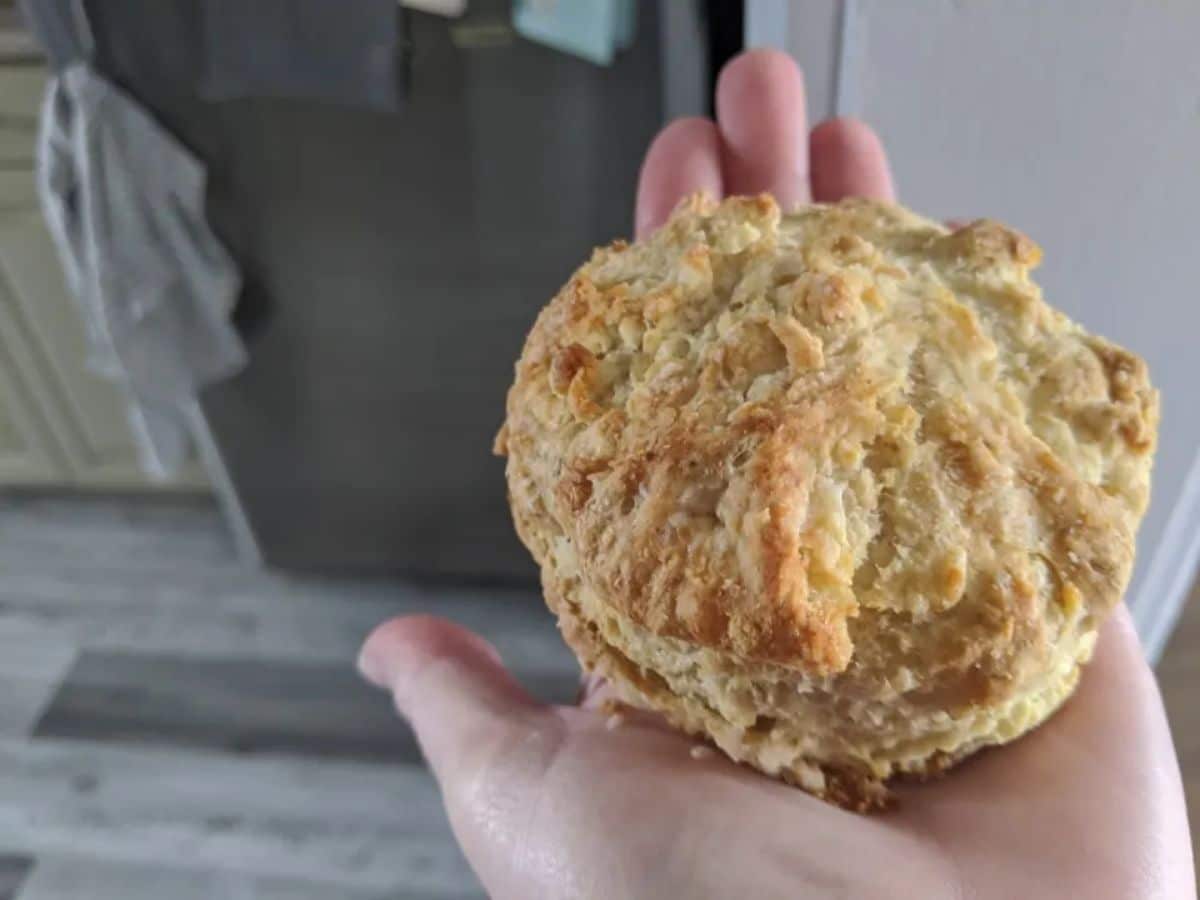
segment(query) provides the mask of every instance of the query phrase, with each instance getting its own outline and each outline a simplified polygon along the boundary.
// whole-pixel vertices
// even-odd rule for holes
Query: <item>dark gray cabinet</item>
[[[203,100],[183,78],[154,76],[153,43],[110,22],[93,21],[98,63],[152,109],[209,164],[209,218],[243,266],[247,286],[237,314],[252,356],[246,372],[202,396],[204,413],[261,553],[270,565],[320,569],[392,570],[469,578],[531,578],[536,574],[511,530],[501,464],[491,453],[515,359],[535,315],[595,245],[629,233],[639,159],[663,119],[664,91],[658,3],[641,3],[636,44],[604,68],[524,40],[511,32],[508,2],[473,0],[461,20],[404,12],[401,102],[391,112],[304,99]],[[93,17],[113,16],[121,4],[92,4]]]

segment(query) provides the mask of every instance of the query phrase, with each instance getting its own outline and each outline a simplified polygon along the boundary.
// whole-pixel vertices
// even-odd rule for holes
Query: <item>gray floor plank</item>
[[[40,559],[4,560],[0,584],[0,623],[58,628],[63,636],[89,648],[228,657],[232,656],[345,662],[353,659],[363,638],[378,623],[394,615],[436,612],[476,630],[495,643],[507,662],[521,669],[574,670],[575,665],[538,593],[529,589],[428,587],[398,580],[380,581],[297,577],[200,567],[152,575],[132,570],[101,571],[66,559],[50,565]]]
[[[76,645],[52,628],[17,624],[0,620],[0,737],[18,737],[27,735],[56,694],[76,655]]]
[[[399,721],[386,694],[367,686],[348,665],[308,664],[236,659],[197,659],[88,651],[81,656],[34,731],[35,736],[176,744],[246,753],[276,752],[400,763],[420,763],[420,752],[408,728]],[[570,702],[577,691],[577,679],[571,674],[522,678],[534,694],[554,702]]]
[[[287,758],[232,758],[215,754],[167,750],[120,748],[84,742],[0,740],[0,847],[28,855],[79,854],[118,862],[188,866],[380,890],[393,889],[434,896],[470,894],[478,884],[454,844],[431,776],[421,768]]]
[[[410,732],[394,714],[387,696],[366,686],[348,666],[314,665],[246,660],[203,660],[85,651],[33,731],[34,737],[79,738],[101,741],[170,744],[245,753],[282,752],[308,756],[359,759],[416,764],[422,759]]]
[[[0,560],[28,558],[81,562],[101,568],[143,569],[158,571],[182,567],[237,567],[239,563],[215,504],[208,498],[165,497],[161,498],[92,497],[32,495],[20,492],[0,491]]]
[[[418,759],[410,736],[388,708],[387,700],[360,685],[351,664],[365,634],[393,615],[426,611],[445,615],[489,637],[535,694],[566,701],[574,695],[577,668],[535,589],[432,586],[398,580],[300,577],[243,569],[211,504],[204,501],[12,496],[0,491],[0,852],[15,860],[0,878],[24,879],[20,900],[141,900],[149,897],[356,900],[477,897],[478,888],[449,831],[435,786]],[[25,878],[31,856],[39,861]]]
[[[23,885],[33,864],[33,858],[28,856],[0,854],[0,900],[15,900],[19,895]]]
[[[329,883],[317,883],[287,878],[254,876],[243,873],[109,862],[100,858],[68,857],[41,857],[16,900],[432,900],[474,900],[483,896],[480,891],[453,895],[401,890],[364,889]],[[1,890],[0,899],[8,900]]]

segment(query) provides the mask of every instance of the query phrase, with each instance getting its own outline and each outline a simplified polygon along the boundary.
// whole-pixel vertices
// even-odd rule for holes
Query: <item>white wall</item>
[[[1196,287],[1200,248],[1200,3],[1183,0],[1099,0],[1047,3],[1042,0],[850,0],[843,9],[833,0],[807,0],[782,5],[787,21],[785,46],[815,67],[818,85],[831,92],[838,112],[862,116],[880,131],[889,149],[903,202],[934,218],[992,216],[1028,232],[1047,252],[1038,278],[1049,300],[1092,329],[1145,355],[1163,398],[1163,420],[1152,504],[1140,536],[1139,561],[1129,596],[1150,654],[1157,655],[1190,583],[1200,545],[1200,296]],[[751,0],[748,29],[752,43],[772,43],[760,27],[782,4]],[[829,35],[831,16],[838,24],[829,47]]]

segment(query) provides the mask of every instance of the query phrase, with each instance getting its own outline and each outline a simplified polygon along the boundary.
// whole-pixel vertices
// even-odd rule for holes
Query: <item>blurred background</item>
[[[1200,552],[1200,415],[1194,414],[1200,306],[1193,295],[1200,185],[1200,5],[1099,0],[1087,7],[1019,0],[259,0],[0,0],[0,898],[478,897],[410,736],[350,668],[360,640],[375,623],[400,612],[439,611],[486,634],[536,694],[568,702],[579,676],[537,594],[535,570],[509,524],[501,464],[490,452],[515,358],[535,314],[595,245],[630,233],[638,163],[653,134],[672,117],[708,114],[716,71],[743,47],[770,45],[792,52],[806,71],[810,119],[858,115],[882,133],[904,203],[935,218],[997,217],[1029,233],[1047,252],[1039,278],[1051,303],[1147,358],[1165,409],[1153,498],[1128,599],[1166,692],[1196,822],[1200,815],[1200,603],[1187,608]]]

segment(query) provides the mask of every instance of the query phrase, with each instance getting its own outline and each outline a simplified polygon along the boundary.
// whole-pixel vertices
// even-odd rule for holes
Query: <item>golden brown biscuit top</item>
[[[1046,304],[1029,275],[1042,253],[1028,238],[986,219],[954,232],[893,205],[864,201],[808,206],[782,218],[774,200],[763,196],[721,202],[691,197],[652,238],[598,250],[540,315],[522,352],[497,449],[509,456],[509,485],[518,531],[544,569],[579,583],[614,609],[651,630],[743,656],[831,674],[846,668],[854,652],[849,623],[871,610],[918,623],[956,611],[955,620],[983,623],[990,641],[1022,642],[1039,616],[1102,615],[1118,601],[1131,572],[1136,526],[1146,505],[1158,401],[1141,359],[1083,330]]]

